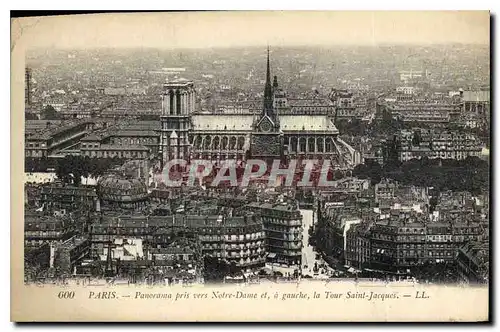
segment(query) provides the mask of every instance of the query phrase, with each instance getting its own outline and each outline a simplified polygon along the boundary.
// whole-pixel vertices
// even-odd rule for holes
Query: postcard
[[[18,322],[93,321],[154,322],[489,322],[490,248],[490,15],[488,11],[223,11],[217,12],[106,13],[12,18],[11,170],[11,320]]]

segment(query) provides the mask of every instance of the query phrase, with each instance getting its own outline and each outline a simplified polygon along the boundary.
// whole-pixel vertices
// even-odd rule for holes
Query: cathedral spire
[[[271,83],[270,66],[270,56],[269,45],[267,48],[267,63],[266,80],[266,89],[269,84],[270,87]]]
[[[269,47],[268,45],[267,52],[267,63],[266,80],[264,94],[264,113],[270,116],[272,116],[273,110],[273,98],[271,81],[270,66],[270,56]]]

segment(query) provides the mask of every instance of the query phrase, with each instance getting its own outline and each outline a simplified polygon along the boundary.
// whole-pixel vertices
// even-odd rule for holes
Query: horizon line
[[[191,50],[198,49],[231,49],[254,48],[266,47],[266,45],[270,45],[270,50],[274,49],[278,49],[298,47],[302,48],[309,47],[315,48],[340,46],[376,48],[378,47],[397,46],[423,46],[427,47],[438,46],[455,46],[459,45],[464,46],[470,45],[479,46],[491,46],[491,42],[487,43],[461,42],[452,42],[446,43],[442,42],[436,43],[408,43],[396,42],[394,43],[376,43],[378,44],[368,43],[359,44],[353,43],[332,43],[310,44],[294,44],[282,45],[278,44],[274,46],[268,43],[243,45],[229,45],[225,46],[221,45],[211,46],[148,46],[141,45],[133,46],[115,46],[111,45],[107,46],[69,47],[51,46],[36,46],[28,48],[26,51],[41,50],[85,50],[108,49],[144,49],[167,50],[178,50],[187,49]]]

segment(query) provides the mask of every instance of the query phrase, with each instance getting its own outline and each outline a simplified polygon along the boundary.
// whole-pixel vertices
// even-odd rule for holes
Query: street
[[[303,217],[303,233],[302,266],[302,272],[303,276],[308,275],[314,278],[320,279],[329,277],[329,269],[331,272],[331,268],[328,268],[325,273],[321,273],[322,269],[320,268],[316,275],[313,270],[315,263],[317,263],[319,268],[322,264],[326,265],[325,261],[320,257],[316,259],[316,253],[313,248],[309,243],[309,228],[313,225],[314,221],[313,210],[300,210]]]

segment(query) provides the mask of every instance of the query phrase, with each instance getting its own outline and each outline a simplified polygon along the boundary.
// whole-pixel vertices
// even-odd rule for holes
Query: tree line
[[[452,190],[453,191],[468,191],[474,194],[479,194],[489,190],[489,182],[490,166],[488,162],[477,157],[468,157],[462,160],[448,159],[429,159],[425,157],[421,159],[414,159],[404,162],[391,162],[384,165],[383,167],[375,161],[371,160],[367,160],[364,164],[357,165],[353,171],[353,176],[363,179],[371,179],[372,184],[379,183],[382,178],[392,179],[406,185],[411,185],[425,187],[434,187],[435,190],[440,191]]]

